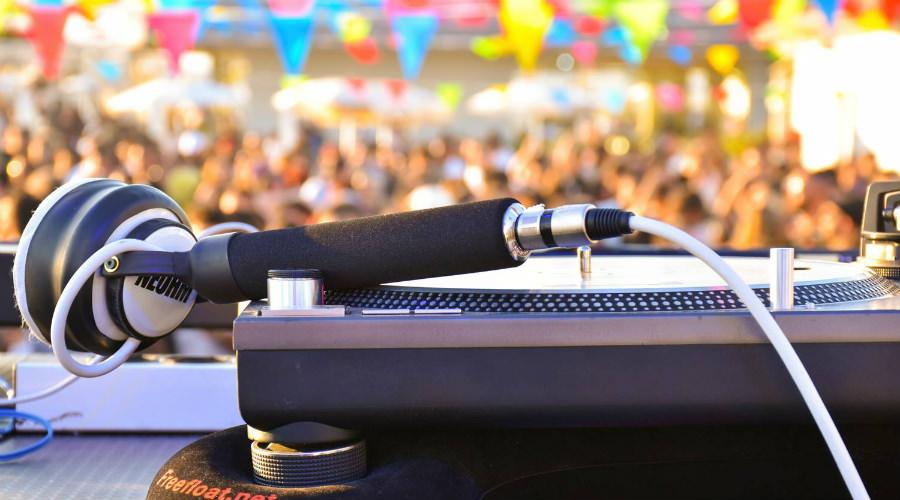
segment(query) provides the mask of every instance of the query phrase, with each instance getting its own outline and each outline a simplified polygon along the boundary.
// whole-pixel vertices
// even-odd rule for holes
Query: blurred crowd
[[[866,184],[887,175],[879,172],[873,158],[865,155],[828,171],[811,174],[800,167],[797,144],[752,147],[727,155],[713,132],[690,137],[662,131],[652,145],[635,146],[627,134],[602,133],[588,122],[566,128],[547,141],[527,134],[515,139],[441,136],[422,144],[409,144],[396,137],[388,146],[360,142],[340,146],[312,127],[303,128],[294,147],[282,148],[276,138],[216,125],[206,111],[194,110],[178,122],[173,148],[158,144],[138,126],[102,118],[97,126],[86,127],[75,107],[52,101],[40,107],[42,125],[26,130],[16,125],[14,108],[0,100],[0,240],[15,240],[40,200],[63,182],[90,177],[105,177],[159,186],[180,203],[198,229],[218,222],[240,221],[267,228],[287,227],[510,195],[527,204],[595,203],[601,206],[620,207],[674,224],[715,246],[742,249],[782,246],[844,250],[855,248]],[[661,243],[642,239],[635,234],[634,242]]]

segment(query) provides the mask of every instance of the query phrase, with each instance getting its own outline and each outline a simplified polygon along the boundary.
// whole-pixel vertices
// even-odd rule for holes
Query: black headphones
[[[14,261],[13,276],[16,300],[25,323],[41,340],[49,344],[52,319],[64,288],[91,256],[112,242],[128,239],[146,242],[163,251],[178,252],[190,250],[197,240],[183,211],[176,202],[159,190],[145,185],[129,185],[109,179],[87,179],[63,185],[42,202],[24,229]],[[104,277],[100,270],[92,270],[94,276],[76,293],[66,319],[65,341],[69,349],[110,355],[119,350],[128,339],[137,339],[140,343],[137,349],[146,347],[177,328],[193,307],[198,294],[176,276],[152,275]],[[118,266],[118,257],[110,257],[103,265],[109,270]]]

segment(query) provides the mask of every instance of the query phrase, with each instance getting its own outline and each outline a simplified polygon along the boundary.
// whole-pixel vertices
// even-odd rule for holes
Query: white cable
[[[146,241],[134,239],[123,239],[106,244],[89,257],[76,271],[69,280],[61,293],[51,319],[50,334],[51,346],[55,356],[62,366],[71,373],[83,377],[95,377],[107,374],[125,362],[135,352],[141,341],[130,336],[117,351],[105,359],[95,364],[87,365],[78,362],[67,348],[65,338],[67,317],[78,293],[87,282],[107,260],[117,255],[131,251],[162,251],[161,248]]]
[[[210,236],[233,232],[244,233],[251,233],[256,232],[259,230],[253,225],[241,222],[225,222],[211,226],[202,231],[197,236],[197,240],[202,239]]]
[[[661,222],[638,216],[632,216],[629,220],[629,224],[632,229],[655,235],[675,243],[700,259],[716,272],[734,291],[747,308],[775,349],[793,380],[810,411],[833,457],[853,500],[866,500],[870,498],[850,455],[827,409],[804,366],[787,338],[770,313],[753,291],[721,257],[703,243],[681,230]]]
[[[85,365],[74,359],[65,344],[65,327],[68,315],[77,294],[87,281],[105,261],[114,256],[125,252],[142,250],[157,251],[161,249],[142,240],[124,239],[107,244],[96,252],[78,268],[69,281],[60,296],[51,321],[51,344],[55,356],[62,366],[72,374],[56,384],[38,392],[23,396],[0,400],[0,405],[14,405],[33,401],[53,394],[69,386],[81,377],[96,377],[110,372],[126,361],[134,352],[141,342],[129,337],[116,353],[108,357],[97,355],[92,357]],[[198,239],[228,232],[257,232],[257,228],[248,224],[237,222],[229,222],[211,226],[198,235]]]
[[[80,378],[78,375],[72,374],[53,385],[45,389],[25,396],[15,397],[7,399],[0,399],[0,406],[16,405],[33,401],[53,394],[69,386]],[[88,360],[89,365],[102,361],[106,357],[97,355]]]

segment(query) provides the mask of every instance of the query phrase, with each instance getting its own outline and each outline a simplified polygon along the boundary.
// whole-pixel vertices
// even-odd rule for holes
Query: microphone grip
[[[323,273],[326,289],[362,288],[385,283],[506,268],[522,264],[510,254],[503,233],[503,218],[508,208],[517,201],[507,198],[417,211],[361,218],[348,221],[318,224],[296,228],[230,235],[227,241],[227,267],[235,287],[221,286],[225,277],[220,274],[225,268],[221,253],[225,248],[224,241],[204,243],[217,237],[202,240],[195,247],[199,255],[191,255],[193,282],[199,294],[214,302],[225,302],[265,298],[267,291],[267,271],[274,269],[319,269]],[[210,254],[218,246],[218,258]],[[198,259],[200,254],[211,258]]]

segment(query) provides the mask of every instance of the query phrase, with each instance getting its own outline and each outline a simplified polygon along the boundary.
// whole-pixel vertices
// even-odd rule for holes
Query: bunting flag
[[[739,0],[738,5],[738,18],[742,26],[748,30],[752,30],[771,18],[773,7],[773,0]]]
[[[692,21],[699,21],[704,18],[705,10],[702,4],[698,1],[685,0],[680,3],[673,6],[673,7],[682,18]]]
[[[738,0],[718,0],[707,12],[708,20],[715,25],[721,25],[734,24],[738,18]]]
[[[206,31],[210,28],[210,24],[207,19],[209,16],[209,12],[215,4],[215,0],[159,0],[159,9],[163,11],[192,11],[196,12],[198,17],[197,26],[194,32],[193,39],[191,47],[205,35]],[[117,1],[115,0],[95,0],[98,1]]]
[[[632,1],[616,2],[612,8],[613,15],[627,32],[631,42],[640,52],[641,60],[645,59],[649,51],[650,46],[658,39],[666,33],[666,19],[670,3],[666,0],[642,0],[640,1]]]
[[[706,57],[707,61],[713,69],[721,75],[725,75],[731,72],[735,67],[740,57],[740,53],[737,47],[730,45],[711,45],[706,52]]]
[[[619,48],[618,54],[620,58],[627,63],[633,66],[639,65],[644,61],[645,55],[639,47],[630,42],[628,42]]]
[[[307,17],[311,15],[315,4],[315,0],[265,0],[273,16],[282,17]]]
[[[668,50],[669,57],[672,61],[681,66],[686,66],[690,64],[693,56],[691,49],[689,47],[682,45],[671,45]]]
[[[272,25],[273,37],[277,50],[287,75],[299,75],[305,65],[311,44],[314,27],[314,18],[310,15],[297,17],[272,16],[270,20]]]
[[[555,17],[545,36],[545,42],[547,46],[557,47],[568,46],[577,40],[577,33],[572,21],[570,19]]]
[[[841,4],[841,0],[815,0],[815,3],[824,14],[829,23],[833,25],[836,17],[837,12],[840,8]]]
[[[601,38],[601,43],[611,47],[620,47],[628,43],[628,33],[620,26],[614,26],[602,33]]]
[[[44,77],[50,80],[56,79],[59,74],[61,59],[64,46],[63,33],[66,21],[70,12],[69,7],[55,6],[37,6],[30,7],[30,13],[32,24],[28,37],[40,61]]]
[[[353,59],[359,63],[368,65],[377,63],[380,58],[379,48],[374,39],[370,38],[367,38],[358,42],[348,42],[344,44],[345,50]]]
[[[545,0],[501,0],[500,4],[499,19],[509,46],[514,53],[520,68],[525,71],[534,71],[543,45],[544,38],[552,23],[554,14],[553,9]]]
[[[797,18],[803,14],[806,8],[806,0],[777,0],[773,6],[772,11],[772,19],[778,24],[783,26],[788,25],[796,20]]]
[[[613,2],[609,0],[571,0],[572,9],[576,12],[590,15],[602,19],[607,19],[610,15],[611,6]]]
[[[32,0],[31,4],[34,6],[51,7],[57,7],[63,5],[63,0]]]
[[[155,34],[160,47],[164,49],[169,59],[170,69],[174,75],[178,72],[180,58],[183,53],[193,48],[197,38],[200,18],[199,13],[195,10],[164,10],[151,13],[148,18],[148,25]]]
[[[438,17],[434,14],[428,13],[419,14],[400,14],[391,18],[392,30],[397,39],[397,50],[402,72],[406,80],[414,80],[418,78],[425,57],[439,25]]]
[[[889,22],[895,21],[900,15],[900,0],[882,0],[882,7],[885,16]]]
[[[116,0],[80,0],[76,3],[86,17],[90,20],[96,19],[100,9],[108,5],[115,3]]]
[[[598,18],[591,16],[579,16],[575,21],[574,28],[577,33],[586,37],[596,37],[601,33],[604,27],[603,21]]]
[[[334,22],[337,34],[344,43],[358,43],[368,38],[371,31],[371,24],[368,19],[356,12],[350,11],[344,11],[336,14]]]
[[[598,54],[597,46],[594,42],[585,40],[575,41],[571,46],[571,52],[574,60],[583,65],[589,65],[594,62]]]

